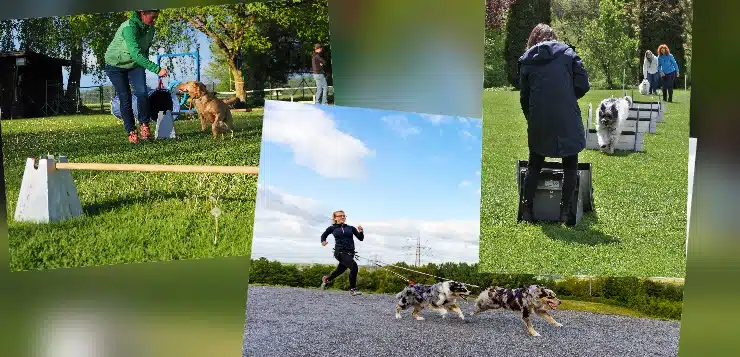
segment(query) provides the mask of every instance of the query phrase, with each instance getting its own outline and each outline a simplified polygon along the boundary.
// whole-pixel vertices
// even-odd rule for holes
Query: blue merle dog
[[[401,311],[413,307],[413,312],[410,314],[417,320],[425,320],[418,314],[426,308],[429,308],[440,313],[444,318],[449,311],[456,312],[460,318],[464,320],[464,315],[462,311],[456,304],[458,297],[465,299],[471,293],[463,283],[452,281],[444,281],[432,285],[416,284],[407,285],[403,290],[396,294],[397,304],[395,311],[396,318],[401,319]]]
[[[530,318],[533,312],[534,313],[545,319],[549,323],[557,327],[563,326],[556,321],[548,314],[547,310],[554,310],[559,306],[561,302],[553,291],[547,288],[536,285],[531,285],[527,287],[512,289],[508,289],[500,287],[490,287],[483,291],[476,300],[476,309],[472,314],[473,316],[477,315],[486,310],[499,309],[504,309],[519,312],[521,312],[521,317],[531,336],[540,336],[538,332],[534,330]]]

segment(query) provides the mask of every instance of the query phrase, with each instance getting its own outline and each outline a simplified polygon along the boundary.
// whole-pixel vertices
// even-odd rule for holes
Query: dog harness
[[[415,284],[411,286],[413,286],[416,293],[420,298],[423,298],[425,294],[427,294],[431,292],[432,288],[431,286],[425,286],[415,285]]]

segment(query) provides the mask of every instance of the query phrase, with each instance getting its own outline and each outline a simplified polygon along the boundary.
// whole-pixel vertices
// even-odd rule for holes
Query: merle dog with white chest
[[[511,289],[500,287],[490,287],[483,291],[476,300],[476,308],[472,315],[474,316],[488,310],[499,309],[503,309],[522,313],[521,317],[530,335],[535,336],[541,336],[534,328],[530,319],[533,312],[543,318],[549,323],[557,327],[561,327],[563,325],[556,321],[548,314],[547,310],[555,310],[559,306],[561,302],[553,291],[542,286],[536,285],[531,285],[526,287]]]
[[[464,320],[464,315],[462,311],[456,304],[458,298],[466,299],[470,292],[464,283],[453,281],[444,281],[432,285],[414,284],[407,286],[395,296],[397,303],[395,311],[396,318],[401,318],[401,311],[413,307],[413,312],[410,314],[417,320],[425,320],[418,314],[426,308],[439,312],[444,318],[449,311],[456,312],[460,318]]]

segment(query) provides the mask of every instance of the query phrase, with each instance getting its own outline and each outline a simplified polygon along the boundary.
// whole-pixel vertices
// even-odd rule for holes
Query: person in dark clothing
[[[312,72],[317,86],[314,104],[319,104],[320,100],[322,104],[327,104],[328,82],[327,84],[325,67],[326,63],[321,54],[323,50],[321,44],[314,44],[314,54],[312,58]]]
[[[539,24],[530,32],[525,53],[519,58],[520,104],[527,123],[529,162],[524,184],[523,198],[520,203],[521,213],[520,220],[533,222],[533,201],[543,163],[546,157],[562,158],[564,170],[564,179],[560,212],[560,221],[569,225],[575,225],[575,217],[571,212],[570,207],[573,200],[577,178],[578,154],[585,148],[586,142],[580,109],[577,100],[583,97],[590,89],[589,78],[581,59],[569,45],[558,41],[556,35],[551,27],[545,24]]]
[[[359,268],[354,259],[355,252],[354,241],[354,237],[361,241],[365,240],[362,226],[360,225],[356,228],[345,223],[346,219],[345,213],[342,210],[333,212],[333,224],[326,229],[321,236],[321,242],[322,246],[327,246],[327,238],[331,233],[335,239],[334,257],[338,262],[336,269],[328,276],[324,276],[322,279],[321,289],[325,289],[331,281],[343,273],[348,269],[350,270],[350,292],[352,296],[361,295],[361,293],[356,287],[356,281]]]

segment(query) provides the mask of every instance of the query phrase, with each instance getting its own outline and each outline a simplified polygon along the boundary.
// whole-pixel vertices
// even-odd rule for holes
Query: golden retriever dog
[[[195,107],[200,119],[202,132],[206,132],[208,124],[210,124],[213,137],[222,136],[227,132],[231,132],[233,138],[233,119],[230,109],[228,105],[236,101],[239,98],[233,98],[222,100],[216,97],[214,93],[208,92],[205,84],[197,81],[187,81],[176,86],[177,90],[184,93],[187,93]]]

